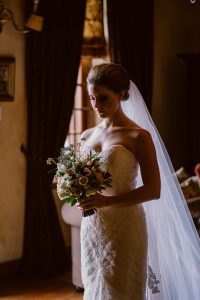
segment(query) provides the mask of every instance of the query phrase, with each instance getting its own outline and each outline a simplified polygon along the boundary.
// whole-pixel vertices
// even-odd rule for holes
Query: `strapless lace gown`
[[[145,214],[142,205],[138,205],[119,208],[115,208],[109,207],[98,209],[96,214],[82,219],[81,230],[81,250],[82,278],[85,290],[84,295],[84,300],[144,300],[145,298],[147,275],[147,234]],[[110,195],[122,193],[130,190],[135,187],[138,168],[138,164],[136,158],[131,152],[121,145],[114,145],[101,152],[99,155],[106,164],[112,176],[112,188],[106,189],[105,194]]]

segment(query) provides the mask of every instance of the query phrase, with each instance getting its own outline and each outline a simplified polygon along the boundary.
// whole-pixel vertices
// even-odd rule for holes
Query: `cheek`
[[[120,102],[115,100],[116,101],[112,101],[110,104],[110,108],[113,110],[115,110],[119,108]]]

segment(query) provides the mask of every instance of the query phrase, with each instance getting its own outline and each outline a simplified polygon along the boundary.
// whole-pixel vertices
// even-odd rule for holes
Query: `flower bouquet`
[[[96,153],[94,154],[91,149],[88,153],[81,152],[80,147],[80,142],[76,145],[69,145],[68,147],[60,149],[60,154],[58,158],[48,158],[47,163],[49,165],[53,164],[57,165],[55,178],[57,182],[57,192],[60,199],[67,203],[70,203],[72,207],[78,202],[84,201],[86,198],[99,192],[101,193],[105,188],[111,186],[111,176],[109,172],[105,168],[104,164]],[[82,212],[83,217],[89,216],[94,214],[96,210],[94,209],[90,209]]]

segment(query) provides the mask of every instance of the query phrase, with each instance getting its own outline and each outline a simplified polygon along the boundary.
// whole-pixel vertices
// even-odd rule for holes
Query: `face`
[[[116,113],[119,108],[120,105],[121,93],[116,93],[105,86],[103,85],[93,85],[89,84],[88,87],[88,92],[90,100],[92,107],[99,117],[103,118],[107,118],[111,117]]]

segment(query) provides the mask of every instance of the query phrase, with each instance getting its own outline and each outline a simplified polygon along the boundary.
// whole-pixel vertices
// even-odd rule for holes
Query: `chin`
[[[108,117],[106,113],[98,113],[98,116],[101,118],[107,118]]]

